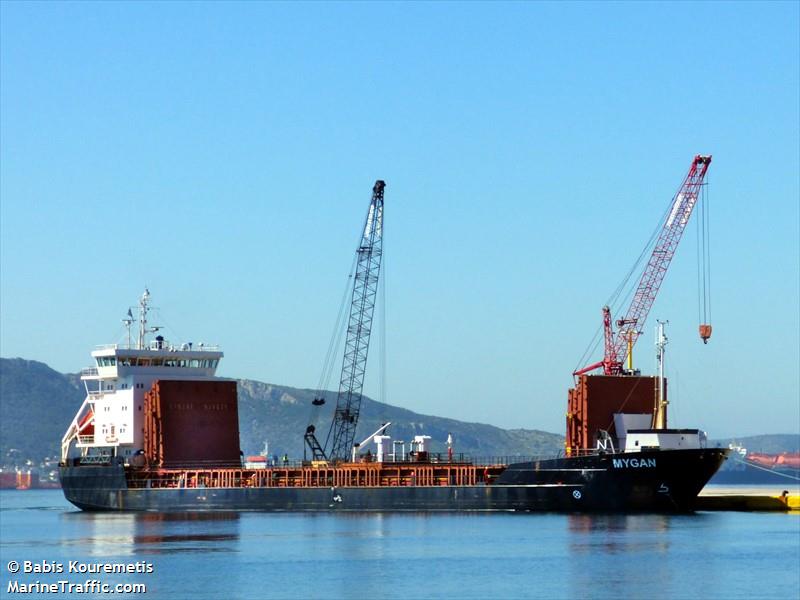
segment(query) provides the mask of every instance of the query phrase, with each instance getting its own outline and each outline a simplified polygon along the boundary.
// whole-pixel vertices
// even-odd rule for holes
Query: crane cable
[[[318,383],[316,389],[315,399],[323,397],[329,385],[338,351],[341,345],[341,341],[345,328],[344,323],[345,309],[348,303],[348,297],[352,292],[352,281],[356,265],[358,254],[355,252],[353,260],[342,296],[336,321],[331,334],[327,351]],[[311,425],[316,425],[322,405],[312,404],[310,410],[308,422]]]
[[[636,285],[633,275],[639,271],[639,267],[646,256],[650,254],[670,212],[677,196],[682,186],[679,186],[670,201],[660,219],[657,223],[639,255],[616,288],[604,304],[610,307],[612,315],[618,314],[622,306],[626,304],[634,292]],[[581,356],[573,372],[579,369],[587,363],[588,357],[594,355],[602,339],[603,327],[602,323],[596,330],[592,339]]]
[[[707,182],[702,187],[700,202],[700,217],[697,221],[697,273],[698,289],[697,293],[698,301],[698,320],[701,325],[711,324],[711,266],[710,243],[710,203]]]
[[[711,291],[712,287],[711,278],[711,249],[710,226],[710,199],[709,195],[710,183],[710,178],[704,185],[703,191],[705,211],[705,222],[706,228],[705,233],[706,253],[706,266],[707,284],[706,291],[707,313],[707,323],[711,323]]]
[[[346,308],[349,304],[348,300],[353,296],[353,280],[359,256],[358,250],[361,246],[362,234],[359,234],[358,240],[344,290],[341,299],[336,321],[332,331],[328,347],[316,389],[315,399],[323,399],[330,383],[342,343],[342,338],[346,329],[346,324],[345,320]],[[315,426],[319,418],[320,410],[323,404],[311,404],[308,423]],[[383,363],[385,361],[385,340],[382,344]],[[382,393],[385,384],[381,380]],[[385,333],[385,312],[384,314],[384,335]],[[380,378],[383,380],[383,371]],[[385,310],[385,300],[383,304]]]
[[[379,336],[380,341],[379,350],[379,401],[385,404],[387,403],[386,390],[386,290],[386,272],[385,233],[382,233],[382,276],[379,280],[379,297],[380,313]]]

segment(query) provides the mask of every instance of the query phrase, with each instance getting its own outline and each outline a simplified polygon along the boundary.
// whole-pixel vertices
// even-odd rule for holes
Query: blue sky
[[[714,154],[708,177],[712,236],[712,341],[704,347],[697,335],[696,231],[691,223],[635,352],[638,366],[652,372],[654,318],[669,319],[672,425],[704,427],[713,436],[800,431],[800,258],[799,3],[352,3],[84,3],[5,3],[0,4],[0,354],[44,361],[62,372],[86,367],[92,346],[121,339],[121,318],[147,284],[171,338],[221,343],[226,353],[222,374],[302,387],[316,386],[373,181],[386,179],[386,401],[415,411],[505,426],[562,431],[570,374],[600,322],[600,309],[638,254],[697,152]],[[377,351],[372,353],[365,392],[379,398]]]

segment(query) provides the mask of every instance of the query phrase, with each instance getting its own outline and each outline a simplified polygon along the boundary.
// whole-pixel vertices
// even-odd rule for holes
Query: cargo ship
[[[409,452],[398,455],[384,426],[359,444],[355,443],[382,256],[385,181],[376,180],[351,271],[352,294],[349,312],[342,303],[340,315],[348,314],[340,381],[332,420],[326,439],[318,438],[315,415],[326,401],[323,389],[312,401],[312,419],[304,434],[307,456],[301,461],[282,460],[279,464],[245,460],[240,449],[236,382],[214,376],[223,353],[217,348],[189,343],[171,344],[148,325],[149,291],[140,298],[137,341],[132,344],[133,313],[127,312],[128,344],[103,347],[91,353],[95,363],[82,374],[88,393],[63,438],[60,475],[65,497],[82,510],[193,511],[198,510],[385,511],[484,510],[555,511],[691,511],[698,494],[726,458],[729,449],[707,448],[707,435],[698,429],[670,429],[667,425],[667,392],[663,369],[663,322],[658,333],[659,377],[642,376],[632,367],[632,350],[697,199],[711,156],[696,155],[672,205],[629,308],[615,335],[608,306],[603,309],[605,359],[573,373],[575,386],[568,394],[566,447],[563,455],[505,463],[479,464],[449,451],[444,455],[431,453],[428,436],[416,436]],[[700,325],[703,342],[711,336],[711,324]],[[602,366],[603,375],[589,374]]]
[[[60,478],[65,498],[82,510],[149,511],[518,511],[692,511],[698,493],[724,461],[729,449],[706,447],[706,433],[696,429],[653,428],[654,398],[667,386],[658,377],[581,375],[569,396],[567,454],[504,464],[479,464],[451,453],[434,454],[428,436],[418,436],[408,453],[387,452],[391,442],[384,429],[353,450],[347,460],[246,461],[240,449],[236,381],[215,376],[223,352],[214,345],[169,342],[148,324],[150,294],[146,291],[139,301],[138,335],[131,339],[132,312],[127,312],[128,343],[100,347],[91,353],[94,364],[81,372],[87,395],[62,439]]]

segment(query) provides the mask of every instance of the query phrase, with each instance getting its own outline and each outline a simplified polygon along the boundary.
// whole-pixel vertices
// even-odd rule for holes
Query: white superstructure
[[[658,321],[656,332],[656,359],[658,374],[657,395],[655,399],[655,409],[653,414],[614,413],[614,427],[617,435],[617,448],[624,452],[638,452],[655,449],[664,450],[698,449],[707,447],[707,435],[704,431],[693,429],[667,429],[666,408],[668,404],[665,395],[665,382],[664,373],[665,349],[668,340],[664,332],[664,326],[669,321]],[[607,450],[607,437],[598,443],[598,449]]]
[[[61,459],[64,463],[76,449],[85,461],[94,455],[105,461],[110,457],[120,457],[127,464],[142,451],[144,427],[144,396],[156,380],[213,380],[219,361],[224,355],[217,346],[188,343],[172,344],[156,333],[162,328],[148,325],[150,292],[146,289],[139,302],[139,324],[136,342],[131,344],[131,326],[135,322],[131,310],[123,321],[128,329],[128,343],[102,346],[91,353],[94,364],[80,373],[88,394],[62,439]]]

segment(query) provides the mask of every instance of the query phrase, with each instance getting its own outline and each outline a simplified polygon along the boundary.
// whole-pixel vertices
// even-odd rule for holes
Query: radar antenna
[[[127,338],[128,340],[127,344],[127,348],[130,349],[131,347],[131,327],[135,320],[133,316],[131,308],[129,308],[126,316],[122,321],[127,331]]]

